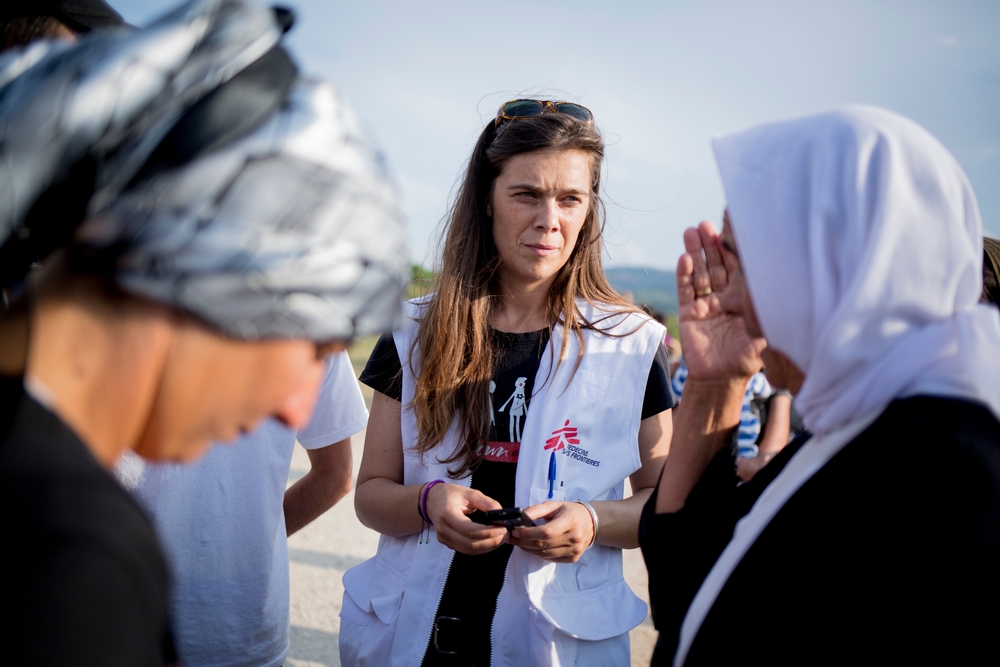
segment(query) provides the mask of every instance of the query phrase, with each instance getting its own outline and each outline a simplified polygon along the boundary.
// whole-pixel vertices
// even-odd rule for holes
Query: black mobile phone
[[[521,508],[506,508],[506,509],[486,511],[477,510],[467,516],[471,521],[484,525],[489,525],[504,526],[509,529],[520,526],[531,527],[537,525],[526,515]]]
[[[470,520],[477,523],[488,526],[493,524],[492,523],[487,514],[487,513],[481,510],[475,510],[475,511],[467,515]]]
[[[521,526],[532,527],[536,525],[530,517],[524,513],[521,508],[506,508],[499,510],[491,510],[486,513],[490,521],[494,525],[502,525],[509,529]]]

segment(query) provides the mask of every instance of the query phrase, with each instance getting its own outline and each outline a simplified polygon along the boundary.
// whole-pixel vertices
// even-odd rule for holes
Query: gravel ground
[[[295,667],[338,667],[340,663],[338,654],[339,616],[343,592],[342,575],[347,569],[374,555],[379,535],[359,523],[353,508],[353,491],[333,508],[289,539],[291,599],[291,645],[286,664]],[[656,634],[648,614],[646,620],[631,632],[633,666],[649,665]],[[639,550],[628,550],[624,554],[625,577],[635,593],[648,602],[646,571]],[[308,471],[309,463],[304,449],[296,447],[289,478],[289,485]],[[360,433],[353,440],[354,474],[356,478],[361,458],[364,433]],[[363,386],[366,399],[370,401],[370,390]]]

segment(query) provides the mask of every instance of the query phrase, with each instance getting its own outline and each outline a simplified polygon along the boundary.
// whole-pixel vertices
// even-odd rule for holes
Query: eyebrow
[[[511,185],[507,188],[509,191],[522,189],[536,191],[542,190],[539,185],[530,183],[516,183]],[[579,190],[574,188],[569,190],[561,191],[564,194],[588,195],[588,191]]]

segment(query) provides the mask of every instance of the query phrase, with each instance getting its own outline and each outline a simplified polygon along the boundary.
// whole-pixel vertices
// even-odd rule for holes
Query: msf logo
[[[570,426],[570,420],[566,420],[563,427],[552,432],[552,437],[546,440],[545,450],[559,451],[565,448],[566,444],[573,445],[579,445],[578,428]]]

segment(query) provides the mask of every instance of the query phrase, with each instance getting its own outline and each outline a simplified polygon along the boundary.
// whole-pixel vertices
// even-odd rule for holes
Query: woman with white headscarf
[[[350,113],[329,85],[302,78],[280,41],[288,17],[243,0],[192,0],[144,29],[96,33],[71,44],[40,42],[0,57],[0,282],[15,299],[0,317],[0,502],[5,512],[5,574],[0,592],[11,612],[0,628],[4,664],[159,665],[174,663],[167,614],[167,568],[149,519],[107,472],[128,449],[156,460],[190,460],[214,441],[231,440],[271,416],[294,428],[308,423],[328,354],[358,336],[389,330],[397,324],[408,266],[400,211],[380,156],[358,132]]]
[[[721,236],[709,222],[685,232],[686,251],[679,261],[680,333],[690,371],[669,457],[657,491],[645,508],[640,534],[660,638],[653,664],[801,664],[870,661],[963,663],[995,653],[992,640],[1000,619],[1000,318],[995,308],[977,305],[982,285],[982,229],[974,195],[957,162],[938,141],[911,121],[883,109],[853,108],[763,126],[716,140],[713,145],[729,204]],[[742,387],[763,362],[772,385],[793,391],[810,433],[794,441],[750,482],[738,487],[726,443],[738,420]]]

